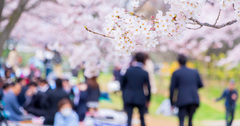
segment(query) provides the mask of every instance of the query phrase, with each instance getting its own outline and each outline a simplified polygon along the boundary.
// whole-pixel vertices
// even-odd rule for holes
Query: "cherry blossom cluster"
[[[206,0],[165,0],[165,2],[170,4],[171,8],[169,12],[167,12],[165,16],[160,10],[157,14],[155,19],[153,16],[151,20],[146,20],[141,17],[136,15],[121,8],[115,8],[110,14],[106,16],[106,27],[104,28],[106,35],[114,37],[112,42],[115,47],[116,52],[123,54],[129,54],[133,51],[138,47],[143,48],[148,50],[149,49],[157,46],[158,44],[157,37],[160,37],[170,39],[177,39],[181,38],[183,32],[186,28],[186,24],[188,23],[190,18],[194,18],[200,15],[200,11]],[[133,0],[132,4],[135,8],[139,2]]]
[[[155,31],[153,29],[153,25],[152,21],[142,20],[139,16],[135,16],[131,13],[121,8],[114,8],[113,12],[106,16],[106,26],[104,29],[105,33],[109,36],[114,36],[114,38],[112,42],[115,47],[115,51],[120,54],[129,54],[136,49],[136,46],[142,47],[146,47],[146,49],[148,49],[152,47],[155,47],[158,43],[156,39],[157,35]]]
[[[201,13],[201,10],[206,1],[207,0],[197,0],[199,1],[191,0],[165,0],[165,3],[167,3],[171,5],[170,11],[166,13],[165,17],[161,11],[160,11],[157,13],[155,23],[155,28],[158,33],[158,36],[163,38],[167,38],[179,40],[182,36],[183,31],[185,31],[187,23],[191,21],[189,19],[198,17]]]
[[[155,17],[148,20],[143,16],[139,16],[133,12],[129,12],[122,8],[115,8],[110,14],[106,16],[106,26],[104,30],[107,35],[114,38],[112,41],[116,51],[121,54],[129,54],[137,48],[135,47],[142,48],[148,50],[155,47],[159,44],[158,39],[161,38],[169,40],[175,40],[179,41],[183,37],[183,33],[188,29],[190,24],[192,24],[194,19],[198,19],[201,15],[203,8],[206,4],[206,0],[164,0],[165,3],[171,5],[169,11],[164,14],[159,10]],[[234,8],[236,16],[235,15],[236,19],[240,20],[240,5],[239,0],[216,0],[220,5],[220,9],[224,10],[228,7],[232,6]],[[135,8],[139,6],[139,1],[134,0],[131,4]]]
[[[219,2],[220,8],[220,9],[225,10],[230,7],[233,7],[234,5],[235,13],[235,18],[236,16],[237,20],[240,20],[240,1],[238,0],[216,0]]]
[[[236,1],[234,5],[235,13],[235,17],[238,19],[236,20],[240,20],[240,1],[237,2],[237,0],[234,1]]]
[[[160,10],[156,16],[155,25],[155,27],[154,27],[158,35],[159,36],[163,38],[170,39],[177,39],[177,40],[183,35],[181,34],[186,28],[186,23],[183,21],[178,20],[178,22],[175,17],[176,17],[176,14],[175,14],[171,12],[166,12],[168,13],[164,16]]]
[[[190,18],[194,18],[198,17],[201,13],[202,7],[205,5],[206,1],[207,0],[164,0],[164,2],[170,4],[171,6],[170,11],[175,14],[176,14],[177,17],[181,19],[181,18],[186,19]]]

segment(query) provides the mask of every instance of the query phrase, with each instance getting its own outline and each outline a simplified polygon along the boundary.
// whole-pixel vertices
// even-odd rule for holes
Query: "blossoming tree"
[[[129,12],[123,8],[115,8],[111,13],[106,16],[106,26],[104,30],[106,34],[101,36],[112,38],[112,42],[116,51],[120,54],[129,54],[135,50],[136,48],[140,48],[148,50],[155,47],[159,44],[158,38],[166,40],[180,40],[188,30],[196,30],[205,27],[209,27],[219,29],[235,24],[240,18],[240,5],[239,0],[217,0],[212,2],[218,3],[219,7],[220,8],[214,23],[201,23],[201,13],[205,8],[206,4],[212,3],[210,1],[202,0],[163,0],[171,6],[168,12],[167,11],[165,15],[161,10],[154,16],[148,19],[133,12]],[[221,11],[231,11],[235,15],[234,19],[218,24],[219,16],[220,18]],[[131,4],[135,7],[139,7],[139,2],[134,0]],[[169,44],[177,45],[173,42]],[[90,31],[92,30],[86,29]]]

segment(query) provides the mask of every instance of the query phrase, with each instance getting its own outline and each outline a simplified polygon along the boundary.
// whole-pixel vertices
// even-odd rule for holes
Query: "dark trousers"
[[[128,125],[129,126],[133,126],[131,125],[133,112],[134,107],[137,107],[139,111],[141,123],[141,126],[145,126],[144,113],[145,115],[146,110],[146,106],[142,105],[128,104],[124,104],[125,108],[126,113],[127,111],[128,119],[128,123],[127,121]]]
[[[85,114],[80,114],[79,116],[79,120],[80,122],[84,121],[85,117]]]
[[[188,126],[192,126],[192,122],[193,116],[198,106],[194,104],[192,105],[188,105],[181,107],[179,107],[179,112],[178,116],[179,118],[180,126],[184,126],[184,119],[187,115],[189,119]]]
[[[234,118],[235,109],[231,108],[226,108],[226,120],[227,126],[231,126]]]

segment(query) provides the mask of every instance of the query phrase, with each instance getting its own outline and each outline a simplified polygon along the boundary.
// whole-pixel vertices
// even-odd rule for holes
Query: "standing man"
[[[180,123],[180,126],[184,126],[184,120],[185,116],[188,116],[189,118],[189,126],[192,126],[192,119],[194,114],[196,110],[199,106],[199,102],[200,102],[198,93],[198,89],[203,87],[203,83],[202,82],[199,74],[197,70],[190,69],[186,67],[187,59],[187,57],[183,55],[179,55],[178,60],[178,61],[180,65],[180,69],[177,70],[173,73],[171,81],[170,91],[170,95],[171,105],[173,106],[177,106],[179,109],[179,115],[178,115]]]
[[[131,126],[132,116],[134,107],[137,107],[139,111],[141,122],[141,126],[145,126],[144,116],[146,109],[149,105],[151,94],[151,87],[149,81],[149,76],[148,74],[143,68],[145,61],[145,54],[143,53],[137,53],[135,56],[136,63],[127,70],[126,74],[122,77],[121,82],[121,89],[123,93],[123,98],[125,110],[127,112],[128,118],[128,126]],[[144,88],[145,84],[148,88],[148,94],[145,95],[144,90]]]
[[[229,87],[226,89],[225,90],[220,98],[219,98],[215,101],[221,101],[219,100],[225,99],[226,115],[226,120],[227,126],[231,126],[234,118],[234,115],[236,107],[236,102],[238,98],[238,93],[236,89],[235,88],[235,81],[233,80],[231,80],[229,84]]]

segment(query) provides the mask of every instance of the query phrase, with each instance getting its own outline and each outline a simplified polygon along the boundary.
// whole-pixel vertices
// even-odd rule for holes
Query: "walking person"
[[[236,89],[235,88],[235,81],[233,80],[231,80],[229,84],[229,87],[226,89],[225,90],[220,98],[216,99],[216,101],[221,101],[219,100],[225,99],[226,116],[226,122],[227,126],[231,126],[234,118],[236,106],[236,104],[238,97],[238,93]]]
[[[139,111],[141,123],[141,126],[145,126],[145,124],[144,115],[146,111],[146,107],[148,107],[150,101],[151,93],[151,88],[149,80],[149,76],[148,74],[143,68],[145,61],[145,54],[143,53],[138,53],[135,55],[135,59],[136,61],[134,65],[130,67],[122,78],[121,81],[121,88],[123,95],[124,107],[126,112],[128,116],[128,126],[132,126],[131,121],[132,123],[132,116],[134,107],[137,107]],[[148,93],[149,94],[145,95],[144,90],[144,86],[147,85],[148,89]]]
[[[199,98],[198,89],[203,87],[203,83],[202,82],[199,74],[197,70],[190,69],[186,67],[187,59],[187,57],[183,55],[179,55],[178,60],[179,63],[181,67],[173,73],[171,80],[170,91],[170,97],[172,108],[174,107],[172,106],[177,106],[179,109],[179,113],[178,115],[180,123],[180,126],[184,126],[184,120],[185,116],[188,116],[189,118],[189,122],[188,126],[192,126],[192,122],[193,116],[196,110],[199,106],[200,101]]]

